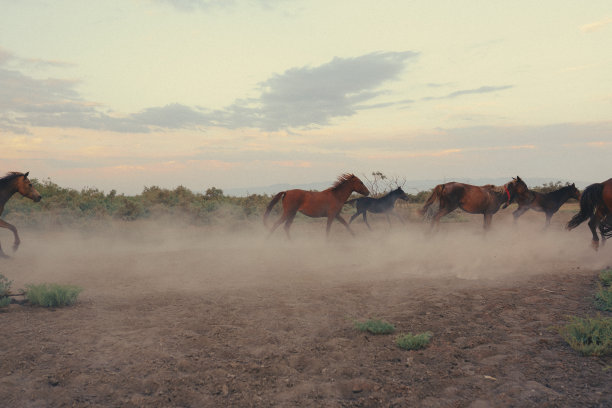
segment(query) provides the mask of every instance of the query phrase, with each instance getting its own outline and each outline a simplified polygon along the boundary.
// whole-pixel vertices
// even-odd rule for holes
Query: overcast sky
[[[334,181],[340,173],[353,172],[359,176],[378,171],[404,179],[507,178],[518,175],[524,178],[596,182],[612,177],[612,4],[608,1],[490,1],[178,0],[19,0],[0,0],[0,173],[29,170],[32,176],[79,189],[85,186],[134,194],[151,185],[172,188],[182,185],[198,192],[212,186],[224,188]]]

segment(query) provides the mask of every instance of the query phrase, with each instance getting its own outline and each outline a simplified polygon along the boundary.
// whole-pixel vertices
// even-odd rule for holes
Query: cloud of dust
[[[466,215],[467,222],[443,223],[435,233],[428,233],[429,225],[419,222],[400,223],[394,219],[391,228],[384,217],[369,217],[374,231],[369,231],[359,218],[351,226],[357,235],[353,238],[339,223],[334,222],[329,240],[325,238],[325,220],[296,220],[292,227],[292,240],[288,241],[281,227],[270,238],[260,220],[217,222],[211,226],[195,226],[183,221],[155,220],[116,223],[87,229],[20,229],[22,245],[10,260],[0,260],[0,272],[14,281],[13,288],[20,288],[29,283],[55,282],[82,286],[90,296],[123,297],[136,293],[181,292],[189,294],[232,289],[260,290],[269,287],[301,288],[305,285],[319,286],[385,280],[405,280],[410,286],[410,279],[432,279],[433,285],[450,277],[468,282],[486,282],[517,280],[537,274],[567,272],[577,268],[598,270],[612,264],[612,250],[604,246],[597,254],[590,247],[590,233],[585,225],[570,232],[563,228],[565,219],[555,220],[547,231],[543,231],[544,219],[543,214],[527,213],[515,226],[508,212],[494,216],[492,229],[485,234],[482,229],[482,216]],[[1,234],[3,248],[10,248],[13,236]]]

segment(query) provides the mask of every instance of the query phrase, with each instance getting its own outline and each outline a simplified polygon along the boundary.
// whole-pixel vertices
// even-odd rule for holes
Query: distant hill
[[[282,191],[293,189],[298,189],[320,191],[330,187],[334,181],[328,181],[326,182],[317,182],[305,184],[276,184],[265,186],[252,186],[248,187],[223,189],[223,193],[227,196],[246,196],[252,194],[265,194],[272,195]],[[414,194],[420,191],[429,190],[439,184],[447,182],[454,181],[476,185],[483,185],[487,184],[502,185],[510,181],[510,178],[453,178],[430,180],[408,180],[401,186],[408,194]],[[558,179],[554,180],[548,178],[534,177],[522,177],[529,187],[536,187],[553,182],[561,181],[563,183],[569,180]],[[577,188],[582,189],[586,187],[589,183],[573,180],[570,182],[575,182]]]

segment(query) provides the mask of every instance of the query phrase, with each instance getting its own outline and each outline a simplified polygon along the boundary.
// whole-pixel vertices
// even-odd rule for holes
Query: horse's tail
[[[576,227],[591,217],[594,213],[597,207],[604,204],[602,196],[603,190],[603,183],[596,183],[598,184],[593,184],[587,187],[582,194],[580,200],[580,211],[570,219],[566,227],[570,230]]]
[[[429,208],[434,202],[439,201],[440,197],[443,192],[445,185],[444,184],[440,184],[435,187],[427,200],[422,208],[418,210],[418,213],[422,216],[426,214]]]
[[[361,199],[359,198],[354,198],[356,199],[352,199],[345,202],[344,205],[356,205],[355,203],[359,200]]]
[[[286,193],[286,191],[282,191],[275,195],[271,201],[266,208],[266,209],[263,216],[263,221],[265,226],[267,226],[267,220],[270,213],[275,204],[282,198],[283,198]]]

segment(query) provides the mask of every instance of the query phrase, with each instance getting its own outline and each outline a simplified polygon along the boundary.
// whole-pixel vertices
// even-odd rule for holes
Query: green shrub
[[[71,285],[45,284],[38,285],[26,285],[26,298],[31,304],[38,305],[45,307],[56,307],[70,305],[75,303],[79,294],[82,290],[82,288]]]
[[[4,275],[0,274],[0,307],[4,307],[8,306],[11,302],[11,299],[7,296],[6,295],[10,292],[11,284],[12,286],[12,281],[8,280]]]
[[[396,340],[396,344],[401,348],[407,350],[417,350],[426,347],[429,343],[433,335],[431,332],[426,332],[414,335],[410,333],[403,335],[398,336]]]
[[[575,350],[586,356],[602,356],[612,354],[612,318],[600,317],[582,319],[571,315],[569,323],[559,329],[559,333],[568,344]]]
[[[611,286],[612,284],[612,267],[601,272],[599,276],[601,283],[606,286]]]
[[[391,324],[382,320],[374,319],[370,319],[364,322],[355,322],[354,324],[356,329],[360,331],[365,331],[369,332],[373,334],[389,334],[395,332],[395,327]]]
[[[600,310],[607,311],[612,311],[612,287],[604,287],[599,284],[599,290],[595,294],[595,303],[596,307]]]
[[[8,280],[4,275],[0,274],[0,296],[4,296],[6,295],[10,292],[11,284],[12,286],[12,281]]]

